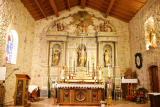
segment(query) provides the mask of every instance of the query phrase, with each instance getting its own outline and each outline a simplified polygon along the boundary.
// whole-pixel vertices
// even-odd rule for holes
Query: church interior
[[[0,3],[0,107],[22,107],[37,107],[82,106],[86,107],[90,106],[99,107],[97,106],[106,107],[160,107],[160,72],[160,56],[160,0],[1,0]]]

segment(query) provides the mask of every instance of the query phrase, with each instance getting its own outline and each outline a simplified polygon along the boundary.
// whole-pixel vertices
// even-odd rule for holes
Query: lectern
[[[14,104],[17,105],[25,106],[29,103],[27,103],[28,99],[28,88],[30,77],[28,75],[24,74],[16,74],[16,87],[15,94],[14,98],[15,96],[14,100]]]

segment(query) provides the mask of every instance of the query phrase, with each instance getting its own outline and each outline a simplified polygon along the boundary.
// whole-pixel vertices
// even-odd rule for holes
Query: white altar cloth
[[[52,88],[100,88],[104,89],[105,87],[105,85],[101,84],[66,84],[62,83],[64,84],[52,84]]]
[[[124,79],[124,76],[122,79],[122,83],[138,83],[138,80],[136,79]]]
[[[160,93],[147,93],[154,96],[156,96],[160,95]]]

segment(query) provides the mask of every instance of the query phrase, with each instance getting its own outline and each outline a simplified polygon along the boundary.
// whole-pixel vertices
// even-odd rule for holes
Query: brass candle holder
[[[111,87],[111,77],[108,77],[109,84],[108,91],[109,94],[107,99],[107,103],[108,105],[112,104],[113,101],[112,100]]]

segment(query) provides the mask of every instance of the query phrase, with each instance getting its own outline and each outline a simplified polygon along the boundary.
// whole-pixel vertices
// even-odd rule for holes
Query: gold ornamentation
[[[84,101],[86,99],[85,94],[86,93],[82,90],[78,90],[77,92],[76,90],[76,98],[75,99],[80,102]]]

